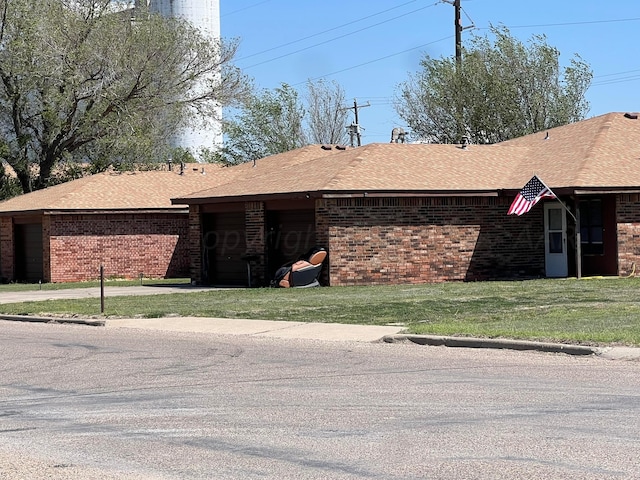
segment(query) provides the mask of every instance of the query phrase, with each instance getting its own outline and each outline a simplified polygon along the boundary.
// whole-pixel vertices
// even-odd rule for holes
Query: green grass
[[[617,344],[640,345],[640,279],[604,278],[496,282],[454,283],[402,286],[343,287],[301,289],[235,289],[141,297],[114,297],[105,299],[105,311],[108,316],[143,317],[156,317],[176,315],[381,325],[401,323],[410,333],[512,338],[591,344]],[[11,314],[50,314],[97,315],[100,307],[99,298],[0,305],[0,312]]]

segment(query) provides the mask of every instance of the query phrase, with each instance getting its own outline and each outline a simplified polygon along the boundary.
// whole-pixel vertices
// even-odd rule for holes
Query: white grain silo
[[[220,39],[220,13],[219,0],[150,0],[149,4],[151,11],[160,13],[165,16],[181,17],[189,21],[206,36],[215,40]],[[173,140],[174,146],[188,149],[197,157],[198,152],[202,147],[214,150],[222,145],[222,132],[220,120],[222,113],[221,106],[218,110],[218,119],[211,121],[208,126],[201,127],[199,119],[193,121],[194,127],[178,133]]]

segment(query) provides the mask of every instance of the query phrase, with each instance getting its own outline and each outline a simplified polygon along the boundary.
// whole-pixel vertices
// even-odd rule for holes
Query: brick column
[[[51,217],[48,215],[44,215],[42,218],[42,246],[43,250],[42,254],[43,258],[43,281],[47,282],[58,281],[52,278],[51,271],[51,247],[50,243],[51,235]]]
[[[14,280],[14,262],[13,225],[11,217],[0,217],[0,281],[10,281]]]
[[[251,282],[252,286],[265,286],[269,283],[266,278],[265,251],[266,247],[265,242],[265,208],[263,202],[245,202],[245,228],[247,256],[255,257],[249,260],[251,267]]]
[[[190,275],[191,281],[201,285],[202,279],[202,257],[203,253],[202,246],[202,234],[200,213],[200,209],[199,205],[189,205],[189,246],[190,268]]]
[[[316,243],[319,247],[323,247],[328,252],[328,256],[324,263],[320,278],[321,285],[331,286],[331,271],[330,238],[329,233],[330,223],[329,210],[327,204],[328,200],[324,199],[316,199],[315,204],[315,235]]]

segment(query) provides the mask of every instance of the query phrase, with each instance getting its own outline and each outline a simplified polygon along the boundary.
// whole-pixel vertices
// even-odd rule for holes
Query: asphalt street
[[[421,346],[411,342],[397,343],[319,340],[197,332],[0,321],[0,478],[5,479],[300,479],[577,479],[640,479],[640,362],[610,360],[597,356],[577,356],[542,352]]]

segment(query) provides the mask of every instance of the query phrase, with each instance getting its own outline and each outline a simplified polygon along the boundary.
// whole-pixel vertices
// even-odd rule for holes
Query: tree
[[[4,163],[0,162],[0,200],[2,200],[10,198],[20,194],[21,190],[20,185],[16,178],[7,173]]]
[[[305,145],[307,141],[303,127],[303,119],[305,111],[301,104],[296,91],[288,85],[284,84],[273,90],[263,90],[252,95],[246,100],[235,117],[223,123],[223,130],[226,136],[225,145],[217,155],[219,161],[228,164],[236,164],[295,149]]]
[[[0,0],[0,138],[2,158],[13,168],[24,192],[45,187],[72,163],[87,162],[95,169],[103,169],[114,163],[123,164],[161,159],[170,153],[169,137],[189,121],[189,113],[195,111],[203,121],[213,118],[219,105],[229,104],[242,95],[245,89],[242,74],[230,64],[237,47],[237,43],[211,42],[184,20],[156,15],[143,8],[131,15],[131,11],[118,11],[111,0]]]
[[[588,65],[576,54],[568,67],[561,69],[559,62],[560,52],[547,44],[546,38],[541,35],[533,36],[527,46],[512,36],[506,27],[491,27],[492,41],[487,37],[474,36],[469,47],[463,47],[461,63],[452,58],[434,59],[426,56],[421,62],[422,70],[400,85],[399,94],[396,98],[396,111],[412,129],[414,136],[438,143],[460,143],[464,134],[474,143],[495,143],[584,119],[589,107],[584,95],[591,82],[592,73]]]
[[[227,164],[237,164],[292,150],[311,143],[344,143],[346,139],[347,112],[344,108],[344,92],[336,82],[320,81],[315,83],[307,82],[306,106],[297,90],[286,84],[272,90],[266,89],[255,92],[243,103],[234,116],[223,123],[225,138],[225,146],[211,160]]]
[[[345,93],[342,87],[335,81],[329,82],[322,79],[314,83],[310,80],[307,84],[307,119],[308,137],[312,143],[323,144],[346,144],[348,140],[347,125],[348,110],[344,107],[346,103]]]

